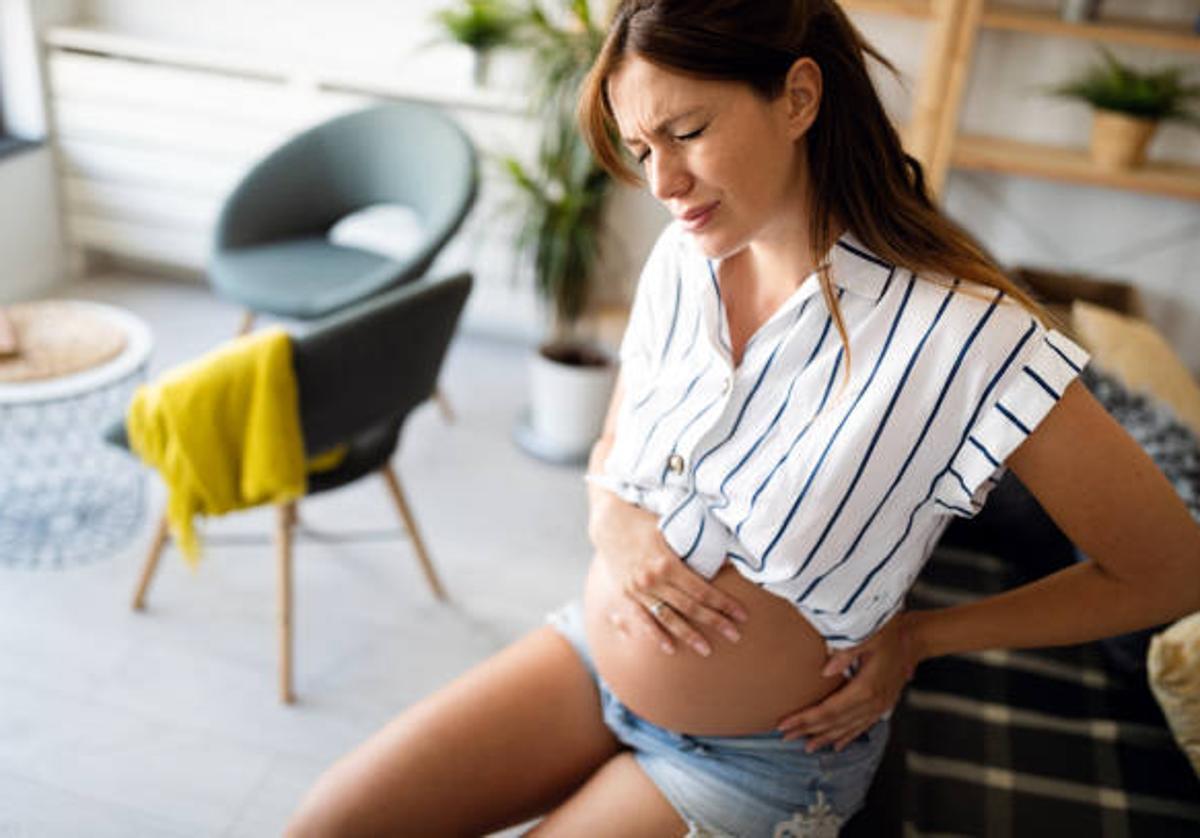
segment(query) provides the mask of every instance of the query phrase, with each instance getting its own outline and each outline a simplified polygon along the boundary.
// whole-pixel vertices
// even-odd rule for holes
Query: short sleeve
[[[1048,330],[1035,320],[1030,325],[1030,336],[997,373],[978,400],[972,419],[966,428],[946,474],[942,476],[936,498],[944,510],[960,517],[973,518],[984,506],[987,496],[1006,471],[1005,461],[1038,426],[1057,404],[1067,387],[1079,375],[1089,359],[1089,353],[1057,330]]]

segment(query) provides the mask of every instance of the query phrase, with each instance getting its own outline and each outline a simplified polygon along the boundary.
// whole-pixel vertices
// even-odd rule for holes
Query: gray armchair
[[[397,102],[342,115],[302,132],[256,164],[230,193],[219,216],[208,279],[220,295],[248,309],[242,331],[248,331],[256,311],[298,319],[316,319],[391,287],[421,276],[462,223],[477,196],[477,156],[469,139],[453,121],[431,106]],[[421,219],[425,239],[405,262],[328,242],[327,233],[335,222],[352,212],[376,203],[400,203],[413,209]]]

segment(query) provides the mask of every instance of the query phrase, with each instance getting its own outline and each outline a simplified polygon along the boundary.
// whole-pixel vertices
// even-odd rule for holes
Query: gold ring
[[[661,619],[661,615],[663,610],[671,607],[663,600],[657,600],[649,609],[652,615],[657,619]]]

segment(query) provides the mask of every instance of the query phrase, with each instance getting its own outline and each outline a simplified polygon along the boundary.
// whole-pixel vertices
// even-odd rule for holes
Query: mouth
[[[691,209],[677,217],[688,230],[694,232],[705,226],[712,217],[715,211],[719,207],[719,202],[715,201],[714,202],[698,207]]]

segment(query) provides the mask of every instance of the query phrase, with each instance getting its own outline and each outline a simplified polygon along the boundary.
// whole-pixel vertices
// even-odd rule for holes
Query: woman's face
[[[667,70],[636,55],[627,56],[608,80],[609,98],[622,140],[641,165],[651,192],[683,224],[708,258],[724,258],[757,241],[788,233],[804,221],[806,178],[803,143],[799,141],[815,117],[820,94],[820,74],[809,59],[801,60],[789,75],[788,90],[773,101],[764,100],[748,84],[697,79]],[[800,90],[791,82],[794,75],[800,80]],[[815,78],[815,90],[803,89]],[[797,68],[807,61],[811,68]]]

